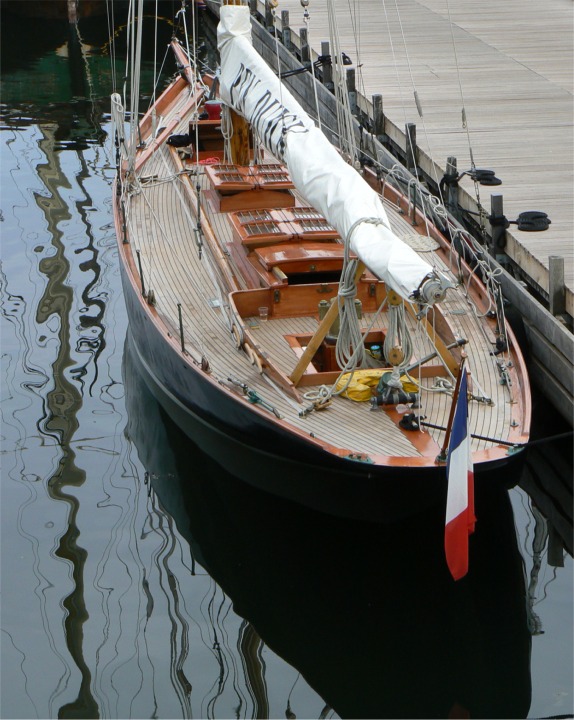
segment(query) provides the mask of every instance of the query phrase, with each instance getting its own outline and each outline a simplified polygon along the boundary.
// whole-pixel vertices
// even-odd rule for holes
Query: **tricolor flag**
[[[445,549],[447,564],[454,579],[458,580],[468,573],[468,537],[474,530],[475,523],[474,508],[474,475],[471,454],[470,434],[468,427],[468,383],[466,369],[461,367],[461,376],[449,443],[447,466],[447,477],[448,483],[445,528]]]

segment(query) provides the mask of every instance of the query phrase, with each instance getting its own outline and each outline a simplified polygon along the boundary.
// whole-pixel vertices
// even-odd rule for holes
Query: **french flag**
[[[466,575],[468,571],[469,544],[468,539],[475,526],[474,503],[474,474],[471,456],[470,437],[468,426],[468,382],[466,369],[461,367],[461,377],[449,444],[447,464],[447,477],[448,483],[445,528],[445,549],[447,564],[454,580],[458,580]]]

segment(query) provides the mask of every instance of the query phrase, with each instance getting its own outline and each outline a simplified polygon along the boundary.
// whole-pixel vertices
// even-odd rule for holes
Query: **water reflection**
[[[68,504],[68,524],[54,554],[70,564],[73,580],[73,590],[61,601],[66,612],[64,623],[66,643],[70,654],[81,675],[80,689],[76,699],[60,708],[59,717],[68,718],[97,717],[97,705],[91,693],[91,672],[84,658],[83,645],[84,625],[88,617],[84,597],[84,567],[88,552],[77,542],[80,533],[77,520],[79,508],[77,490],[86,480],[85,470],[76,465],[76,455],[72,443],[79,424],[77,416],[82,404],[81,384],[77,382],[86,369],[75,367],[73,373],[69,372],[76,364],[71,356],[72,329],[70,325],[73,315],[76,290],[69,282],[71,268],[67,253],[71,249],[63,243],[64,227],[71,217],[67,202],[62,198],[61,191],[70,185],[61,168],[49,127],[45,125],[42,129],[43,138],[38,144],[47,161],[36,166],[36,171],[44,186],[41,193],[35,192],[35,199],[44,216],[52,250],[39,261],[39,271],[46,279],[43,293],[38,302],[35,321],[40,327],[53,318],[58,320],[57,355],[51,367],[50,375],[54,380],[52,389],[46,393],[45,415],[38,423],[39,432],[55,438],[61,451],[61,456],[55,472],[47,478],[47,488],[51,499]],[[93,282],[86,282],[81,291],[83,299],[89,298]],[[83,239],[93,248],[90,226],[88,222]],[[78,210],[84,205],[92,205],[87,195],[76,203]],[[79,187],[87,175],[85,170],[76,175]],[[85,339],[80,334],[75,347],[81,347]],[[96,278],[99,273],[97,261],[92,257]],[[97,352],[91,357],[97,369]],[[80,266],[79,270],[85,274],[90,268]]]
[[[26,19],[26,53],[22,52],[22,17],[11,12],[11,6],[3,1],[1,30],[2,87],[1,108],[4,127],[24,127],[38,123],[50,123],[54,125],[52,132],[58,145],[84,150],[90,144],[101,144],[105,139],[104,125],[109,114],[110,96],[124,80],[127,33],[127,4],[105,3],[109,12],[72,24],[66,21],[34,16]],[[144,23],[142,67],[142,105],[152,95],[154,82],[163,83],[167,74],[175,71],[175,64],[166,49],[174,29],[173,4],[164,0],[162,8],[168,12],[159,18],[157,46],[154,36],[154,22]],[[161,47],[166,54],[162,75],[157,79],[153,63],[155,47]],[[115,10],[115,33],[111,39],[112,14]]]
[[[192,445],[162,413],[137,373],[131,353],[124,352],[124,377],[129,418],[128,433],[135,443],[155,491],[199,561],[231,597],[236,611],[248,620],[271,648],[293,665],[341,717],[527,717],[531,698],[530,667],[531,636],[529,632],[523,562],[518,547],[508,493],[494,489],[477,510],[481,521],[472,542],[471,571],[467,579],[455,584],[450,580],[442,554],[443,518],[427,514],[390,527],[330,518],[260,492],[230,476]]]
[[[526,713],[529,700],[529,626],[546,631],[548,649],[541,656],[551,678],[539,668],[539,702],[545,713],[568,711],[569,698],[557,705],[557,679],[572,651],[563,649],[562,617],[571,612],[571,596],[543,612],[539,603],[549,590],[544,561],[556,527],[571,551],[572,522],[557,516],[571,505],[571,469],[558,467],[555,450],[541,465],[533,485],[544,487],[537,504],[553,519],[548,535],[531,532],[523,542],[529,557],[528,598],[506,495],[496,496],[481,517],[482,530],[473,539],[473,568],[466,584],[452,588],[442,566],[440,521],[429,515],[391,529],[337,522],[264,496],[237,483],[185,441],[163,417],[129,366],[126,375],[130,401],[129,438],[122,434],[126,423],[120,367],[126,325],[109,204],[112,169],[103,146],[110,81],[106,21],[81,24],[75,40],[66,25],[31,18],[26,24],[27,53],[21,53],[21,26],[6,16],[2,2],[2,268],[0,278],[2,337],[2,717],[254,717],[360,715],[422,716],[426,713]],[[544,462],[553,466],[560,482],[549,507],[544,504],[550,478]],[[130,438],[132,434],[148,472],[148,485]],[[297,667],[322,698],[270,648]]]

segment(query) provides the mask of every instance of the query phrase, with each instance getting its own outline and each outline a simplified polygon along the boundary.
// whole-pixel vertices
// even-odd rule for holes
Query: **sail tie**
[[[350,245],[351,239],[358,226],[364,223],[368,223],[376,225],[385,225],[385,222],[381,218],[375,217],[363,217],[354,222],[351,227],[347,234],[346,241],[346,245]]]

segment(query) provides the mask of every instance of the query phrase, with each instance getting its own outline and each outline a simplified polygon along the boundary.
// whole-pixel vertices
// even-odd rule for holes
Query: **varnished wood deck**
[[[207,358],[214,378],[227,385],[232,377],[254,390],[292,426],[337,447],[374,457],[390,456],[399,457],[426,455],[436,458],[444,437],[441,430],[407,433],[397,427],[401,416],[395,409],[370,411],[370,405],[336,397],[329,409],[302,417],[298,414],[307,403],[298,404],[264,374],[260,374],[244,352],[236,348],[225,310],[229,300],[215,279],[220,272],[211,258],[216,254],[226,255],[230,231],[224,217],[204,201],[202,223],[214,227],[217,244],[207,242],[200,258],[194,234],[196,199],[193,193],[195,178],[190,183],[179,171],[176,152],[164,146],[147,161],[144,176],[150,179],[133,189],[127,207],[128,234],[133,250],[139,250],[146,288],[154,292],[156,308],[173,334],[178,335],[178,304],[182,309],[186,347],[194,356]],[[513,422],[522,409],[518,401],[519,389],[501,384],[490,349],[495,338],[476,321],[469,304],[462,294],[451,293],[445,309],[457,335],[468,339],[467,351],[476,394],[492,398],[492,404],[471,402],[471,423],[473,432],[489,437],[506,439],[513,435]],[[319,319],[311,317],[268,320],[249,329],[286,375],[293,370],[297,358],[284,336],[290,334],[313,333]],[[432,389],[430,379],[422,396],[423,412],[431,423],[443,426],[447,424],[451,401],[450,396]],[[391,221],[398,236],[409,239],[414,229],[405,218],[389,207]],[[421,339],[417,351],[423,354],[433,351],[430,342]],[[493,448],[492,443],[474,439],[474,450]],[[207,188],[205,174],[201,173],[200,186]],[[231,265],[226,272],[228,283],[234,272]],[[371,317],[367,314],[363,321],[364,328]],[[385,326],[384,314],[378,325]],[[440,258],[433,261],[440,266]]]
[[[480,187],[480,200],[489,213],[491,192],[503,193],[505,216],[512,221],[524,210],[544,210],[553,221],[547,232],[529,233],[509,227],[506,252],[543,290],[548,290],[548,257],[555,254],[565,258],[566,310],[574,316],[574,251],[572,201],[574,196],[573,103],[573,8],[570,0],[488,1],[403,0],[398,4],[372,0],[350,3],[345,0],[336,0],[342,49],[349,55],[357,68],[357,88],[367,99],[377,93],[383,94],[383,110],[388,121],[384,130],[402,147],[405,123],[417,123],[417,144],[427,156],[428,168],[435,164],[444,171],[448,155],[457,157],[459,171],[470,169],[469,137],[476,166],[493,168],[504,183],[498,187]],[[322,40],[329,40],[326,3],[310,2],[310,44],[318,51]],[[290,10],[290,24],[294,31],[305,26],[299,0],[280,0],[277,11]],[[467,177],[460,184],[473,198],[476,189]],[[461,120],[461,109],[465,105],[469,138]],[[414,98],[416,88],[424,117],[419,117]]]

